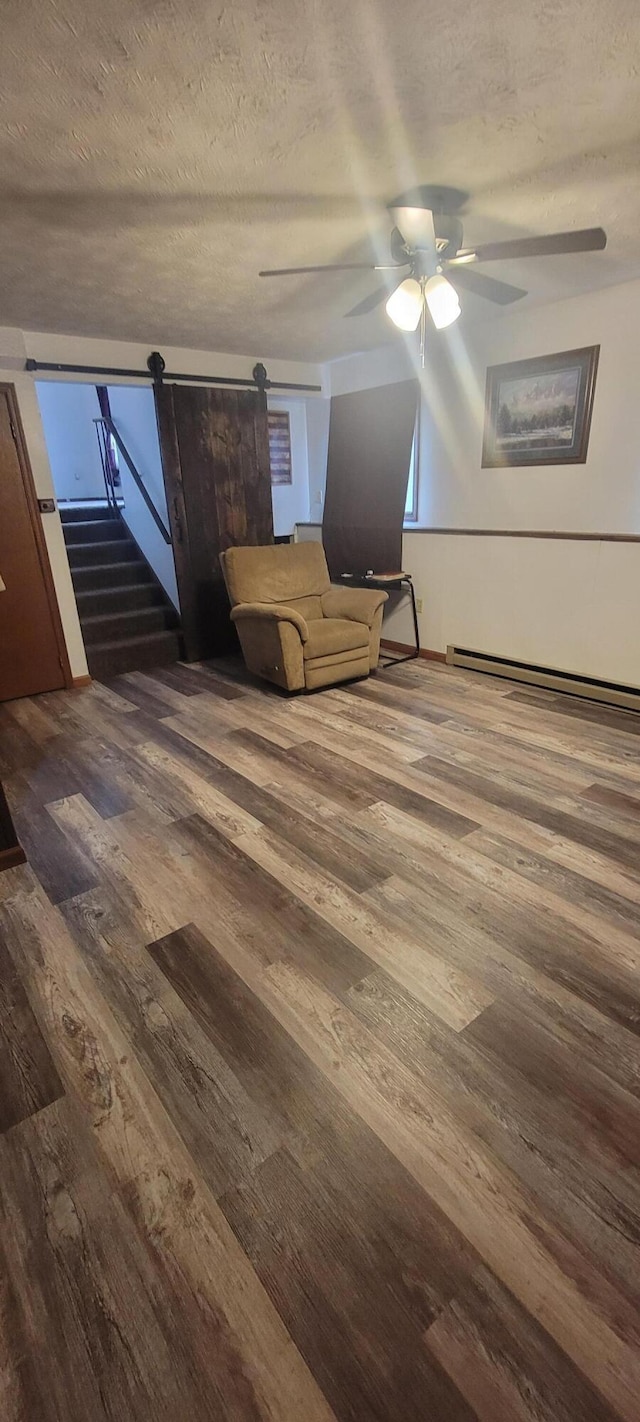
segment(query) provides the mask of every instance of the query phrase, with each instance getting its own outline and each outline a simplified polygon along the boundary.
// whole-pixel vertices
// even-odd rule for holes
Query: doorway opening
[[[89,669],[92,676],[104,680],[126,672],[174,662],[182,655],[178,594],[152,389],[138,386],[106,386],[46,379],[35,383]]]

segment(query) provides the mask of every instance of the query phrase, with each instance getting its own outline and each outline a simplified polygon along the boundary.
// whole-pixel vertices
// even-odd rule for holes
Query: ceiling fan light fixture
[[[423,298],[420,284],[416,279],[409,277],[402,282],[390,296],[386,303],[386,313],[400,330],[410,331],[416,330],[419,323],[423,304]]]
[[[441,273],[430,277],[425,286],[425,297],[433,323],[437,329],[442,329],[453,323],[462,314],[457,293],[449,281]]]

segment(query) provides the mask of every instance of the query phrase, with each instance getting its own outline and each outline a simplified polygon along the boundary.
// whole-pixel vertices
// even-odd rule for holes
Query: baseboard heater
[[[640,713],[640,688],[579,675],[536,664],[529,664],[512,659],[456,646],[448,645],[446,659],[450,664],[576,696],[620,706]]]

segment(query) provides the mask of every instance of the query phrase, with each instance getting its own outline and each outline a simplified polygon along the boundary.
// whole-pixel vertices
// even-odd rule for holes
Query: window
[[[292,468],[291,443],[289,413],[285,411],[276,411],[268,410],[268,424],[271,478],[272,485],[292,484]]]
[[[419,435],[420,426],[418,409],[411,451],[409,469],[404,516],[404,523],[417,522],[418,516],[418,485],[419,451],[420,440]]]

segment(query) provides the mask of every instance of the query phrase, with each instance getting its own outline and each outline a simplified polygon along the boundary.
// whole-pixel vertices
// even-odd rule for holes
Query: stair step
[[[72,569],[91,567],[98,564],[113,563],[115,554],[118,561],[130,561],[142,560],[138,547],[132,539],[124,538],[118,538],[100,542],[68,545],[67,550],[70,565]]]
[[[150,576],[148,567],[144,561],[112,562],[86,566],[71,567],[73,585],[77,595],[90,590],[131,587],[137,584],[148,584]],[[115,550],[112,544],[112,551],[120,551],[120,545]]]
[[[63,530],[90,674],[98,680],[107,680],[128,671],[147,669],[176,662],[182,651],[178,615],[119,514],[112,516],[103,505],[93,510],[76,508],[62,511]]]
[[[177,620],[176,613],[165,605],[158,607],[145,607],[128,611],[103,614],[84,618],[81,623],[83,636],[86,647],[114,640],[136,639],[158,632],[170,629]]]
[[[73,521],[63,524],[63,531],[66,544],[68,548],[77,545],[125,539],[129,536],[126,527],[120,518],[103,518],[86,521]]]
[[[85,619],[94,616],[133,611],[140,608],[161,606],[165,605],[166,600],[162,589],[156,582],[129,583],[119,586],[102,586],[83,591],[76,590],[76,601],[81,622]],[[127,569],[132,565],[124,564]]]
[[[153,633],[144,637],[109,641],[87,647],[87,659],[91,676],[99,680],[108,680],[127,671],[149,669],[155,666],[167,665],[179,660],[181,651],[179,637],[177,631],[166,631]]]
[[[79,521],[102,520],[109,516],[109,508],[105,501],[91,506],[75,506],[67,507],[59,504],[58,509],[63,525]]]

